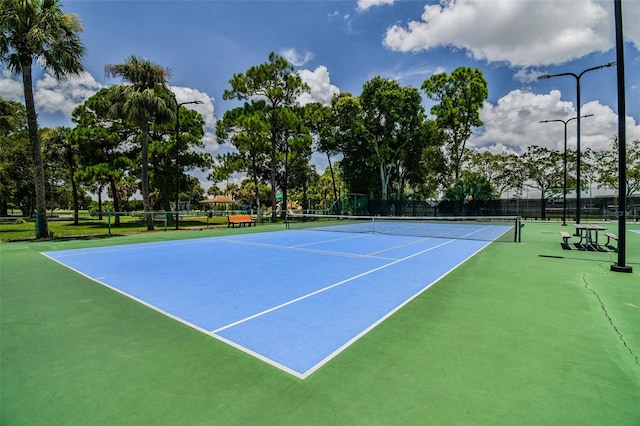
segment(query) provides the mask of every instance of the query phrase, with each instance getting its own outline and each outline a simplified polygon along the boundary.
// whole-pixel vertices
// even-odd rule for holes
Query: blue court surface
[[[487,245],[488,241],[350,233],[317,232],[305,230],[282,231],[110,247],[47,252],[45,256],[141,303],[250,354],[303,380],[363,335]],[[496,238],[509,228],[502,226],[492,226]]]

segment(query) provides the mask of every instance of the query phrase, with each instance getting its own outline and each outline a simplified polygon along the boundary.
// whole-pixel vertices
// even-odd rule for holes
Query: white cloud
[[[372,7],[384,5],[389,5],[393,4],[395,0],[358,0],[357,3],[357,10],[361,11],[365,11]]]
[[[538,80],[538,77],[547,73],[536,69],[526,68],[521,68],[514,74],[514,78],[518,81],[525,83],[533,82]]]
[[[443,68],[438,66],[435,69],[430,66],[405,66],[405,64],[396,65],[393,70],[381,72],[380,76],[400,82],[408,80],[419,79],[424,80],[433,75],[444,72]]]
[[[50,74],[45,73],[44,77],[35,83],[34,94],[36,107],[48,113],[56,113],[60,112],[66,115],[70,116],[74,108],[83,103],[100,89],[104,87],[101,83],[97,82],[91,74],[85,72],[77,76],[69,77],[65,77],[58,80]]]
[[[437,5],[426,5],[420,21],[411,21],[404,25],[397,24],[387,29],[383,44],[393,50],[415,52],[445,46],[465,49],[473,58],[492,62],[505,62],[513,66],[526,67],[530,66],[558,64],[582,57],[590,53],[608,51],[614,44],[613,4],[600,0],[568,1],[540,0],[446,0]],[[625,1],[624,6],[625,37],[640,47],[640,30],[636,24],[640,18],[640,1]]]
[[[170,86],[170,90],[175,94],[177,103],[197,101],[201,101],[203,104],[188,104],[182,105],[186,108],[194,110],[201,114],[205,123],[205,132],[202,141],[204,146],[196,151],[209,153],[214,157],[231,149],[233,147],[218,144],[215,132],[216,119],[214,115],[214,99],[204,92],[192,88],[176,86]],[[189,173],[198,178],[205,189],[211,185],[211,182],[206,182],[207,172],[203,172],[196,170]]]
[[[487,149],[493,152],[500,152],[505,147],[516,152],[524,151],[529,145],[536,145],[562,151],[564,147],[564,127],[563,122],[539,123],[543,120],[568,119],[576,116],[576,111],[573,103],[561,100],[561,92],[553,90],[547,94],[536,94],[519,90],[514,90],[498,100],[495,105],[486,102],[480,115],[484,125],[481,129],[477,130],[469,141],[469,146]],[[581,119],[581,149],[591,148],[598,150],[608,148],[611,140],[617,132],[617,114],[609,107],[594,101],[582,105],[581,115],[593,114],[595,116]],[[628,140],[640,139],[640,125],[631,117],[627,117],[626,128]],[[567,144],[570,149],[576,149],[576,124],[574,119],[567,126]]]
[[[295,66],[301,66],[307,63],[313,58],[313,54],[310,52],[301,53],[297,52],[294,48],[290,48],[281,50],[280,54],[289,62]]]
[[[5,69],[0,76],[0,96],[6,100],[19,101],[23,101],[23,87],[21,82],[13,79],[12,75],[8,69]]]
[[[298,99],[299,105],[305,105],[312,102],[318,102],[324,105],[330,105],[333,96],[340,93],[340,89],[336,86],[331,84],[329,72],[325,66],[319,66],[314,71],[306,70],[300,70],[298,73],[303,81],[310,87],[310,92],[302,94]]]
[[[623,24],[623,30],[625,38],[630,41],[635,45],[636,49],[640,50],[640,25],[637,24],[640,22],[640,3],[636,0],[631,0],[622,2]]]
[[[192,88],[175,86],[170,86],[170,90],[175,94],[177,103],[197,101],[201,101],[203,104],[188,104],[183,106],[196,111],[202,115],[205,122],[205,128],[214,129],[216,124],[216,119],[214,115],[214,99],[204,92]]]
[[[91,74],[85,72],[77,76],[65,77],[58,80],[49,73],[45,73],[42,79],[35,82],[34,93],[36,108],[46,113],[62,113],[65,115],[70,116],[74,108],[82,103],[104,86],[95,80]],[[13,79],[8,70],[5,70],[0,77],[0,94],[3,98],[22,102],[24,100],[22,82]]]

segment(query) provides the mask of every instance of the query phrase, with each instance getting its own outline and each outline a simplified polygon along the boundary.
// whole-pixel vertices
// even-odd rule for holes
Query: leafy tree
[[[460,211],[454,211],[454,214],[477,214],[479,209],[486,204],[486,202],[497,198],[497,195],[489,179],[481,174],[476,172],[471,172],[463,170],[459,179],[446,191],[445,196],[446,200],[456,201]]]
[[[563,185],[563,157],[561,153],[557,151],[535,145],[531,145],[522,156],[522,160],[527,179],[530,187],[541,191],[541,216],[542,220],[546,220],[546,202],[562,193]]]
[[[479,116],[479,112],[488,96],[488,86],[480,69],[473,69],[466,67],[459,67],[449,75],[442,73],[436,74],[424,81],[421,87],[426,94],[428,98],[438,103],[431,108],[431,113],[435,115],[437,125],[447,133],[446,151],[448,158],[449,166],[453,173],[453,181],[459,180],[466,142],[472,134],[472,128],[483,124]]]
[[[283,129],[281,142],[279,152],[280,161],[278,163],[282,165],[277,176],[277,181],[280,188],[282,188],[283,200],[283,209],[286,210],[289,204],[288,199],[288,191],[292,181],[299,185],[305,186],[309,172],[309,165],[311,153],[311,145],[312,141],[309,131],[306,127],[302,118],[303,110],[299,108],[282,108],[276,113],[278,126]]]
[[[388,191],[392,184],[390,180],[395,172],[398,180],[404,173],[403,169],[409,169],[412,159],[419,157],[427,142],[421,133],[424,113],[419,92],[414,88],[401,86],[397,81],[385,79],[381,77],[375,77],[364,84],[361,96],[363,134],[374,153],[374,159],[379,175],[382,200],[388,200]],[[403,189],[399,179],[396,183],[399,193]]]
[[[223,119],[216,122],[216,133],[219,143],[229,141],[236,148],[237,152],[218,156],[218,163],[210,177],[217,182],[223,181],[234,172],[246,172],[253,183],[252,187],[254,191],[254,202],[259,210],[262,202],[259,191],[260,184],[269,174],[269,144],[270,130],[266,115],[264,102],[254,102],[243,107],[230,110],[224,113]]]
[[[201,185],[200,181],[197,177],[190,175],[186,175],[181,181],[182,190],[181,193],[181,198],[186,201],[189,201],[191,205],[200,206],[200,202],[205,198],[205,192]]]
[[[309,197],[315,208],[326,210],[335,205],[339,201],[340,193],[346,193],[346,185],[342,177],[342,172],[339,161],[331,169],[327,168],[322,175],[320,175],[311,188]],[[333,211],[330,213],[343,213],[340,211]]]
[[[292,160],[288,165],[287,182],[288,187],[294,195],[291,199],[298,202],[303,206],[309,206],[309,196],[308,189],[317,181],[318,177],[315,167],[310,161],[311,147],[307,140],[299,139],[292,144],[295,151],[296,155],[292,156]]]
[[[120,179],[113,185],[109,185],[107,188],[107,194],[114,202],[113,208],[115,212],[122,211],[126,211],[130,209],[129,203],[129,199],[135,194],[138,189],[138,183],[134,177],[126,175],[121,179]],[[118,207],[116,208],[115,200],[118,200]],[[116,220],[118,219],[119,215],[116,215]]]
[[[333,200],[337,200],[339,196],[334,168],[332,162],[332,157],[336,155],[340,152],[336,144],[336,139],[333,133],[337,127],[333,125],[333,109],[329,106],[321,105],[323,104],[315,102],[304,105],[304,117],[306,125],[309,130],[315,146],[315,151],[325,154],[327,158],[329,171],[331,179],[331,184],[333,191]]]
[[[149,171],[150,187],[159,192],[163,210],[167,211],[171,210],[170,202],[174,200],[174,196],[178,190],[179,198],[185,200],[191,200],[193,189],[184,171],[199,169],[203,171],[212,165],[212,159],[210,153],[197,151],[192,148],[203,148],[204,120],[201,114],[182,105],[179,109],[180,118],[178,167],[177,171],[180,175],[178,182],[181,187],[176,188],[176,151],[175,128],[174,123],[161,122],[152,124],[150,128],[150,138],[149,149],[150,167]],[[175,219],[170,215],[171,220]]]
[[[168,83],[169,71],[164,68],[145,59],[140,59],[135,56],[131,56],[122,64],[110,64],[105,66],[105,73],[109,76],[122,78],[127,84],[116,86],[108,93],[108,98],[112,103],[112,112],[114,117],[127,119],[140,128],[141,166],[141,191],[148,230],[153,231],[154,227],[149,186],[149,133],[152,122],[171,121],[175,119],[172,106],[174,101],[169,95]]]
[[[435,122],[431,120],[423,120],[420,127],[419,132],[410,145],[410,149],[402,150],[396,161],[395,174],[392,180],[395,184],[398,200],[410,188],[414,195],[421,194],[420,199],[428,195],[434,195],[438,187],[438,182],[441,182],[444,165],[441,149],[444,138],[443,132],[435,126]]]
[[[207,195],[216,196],[218,196],[222,194],[222,190],[216,185],[214,184],[209,187],[206,192]]]
[[[593,183],[597,184],[599,176],[597,165],[599,152],[587,147],[581,153],[581,184],[585,190],[591,187]],[[568,150],[567,153],[568,170],[572,170],[575,169],[574,163],[575,164],[577,153],[576,151]]]
[[[596,181],[600,188],[605,187],[619,189],[619,141],[617,136],[612,139],[610,150],[600,151],[594,153],[593,167],[595,168],[596,176]],[[640,190],[640,139],[636,139],[630,143],[626,143],[626,180],[625,184],[627,201],[631,195]]]
[[[235,74],[230,81],[231,89],[223,91],[223,100],[236,99],[252,102],[265,102],[264,117],[269,130],[270,166],[270,179],[272,191],[271,198],[274,207],[276,202],[278,159],[277,153],[287,141],[285,135],[287,131],[287,121],[282,119],[279,113],[284,109],[294,106],[299,95],[309,89],[297,74],[293,73],[293,66],[282,57],[272,52],[267,63],[251,67],[243,74]],[[273,208],[272,217],[276,221],[276,210]]]
[[[35,195],[35,191],[33,179],[33,167],[28,166],[31,162],[31,156],[27,128],[27,120],[25,107],[17,102],[7,101],[0,98],[0,215],[4,216],[8,215],[9,203],[15,203],[20,209],[23,215],[29,215],[33,212]]]
[[[239,197],[240,192],[240,188],[237,184],[232,182],[228,182],[226,186],[222,191],[222,195],[235,200]]]
[[[74,15],[63,13],[58,0],[1,0],[0,5],[0,60],[5,63],[10,71],[22,77],[29,136],[34,173],[36,208],[39,213],[38,218],[37,237],[48,236],[48,226],[46,216],[46,194],[44,170],[33,92],[32,64],[35,60],[58,79],[64,76],[78,74],[84,70],[81,59],[85,53],[85,49],[80,40],[79,33],[82,29],[79,19]]]
[[[78,187],[75,176],[78,165],[78,146],[70,137],[71,128],[65,127],[59,127],[46,132],[43,142],[43,150],[47,158],[51,161],[59,163],[62,169],[66,171],[66,180],[70,183],[71,187],[72,202],[74,214],[74,225],[78,225],[79,200]]]
[[[112,117],[109,95],[114,88],[105,88],[94,94],[82,104],[75,108],[72,114],[72,120],[76,125],[70,135],[71,140],[77,145],[81,168],[78,170],[77,177],[80,181],[89,184],[98,183],[99,208],[101,213],[101,200],[102,188],[106,185],[113,200],[113,207],[115,211],[122,211],[120,194],[124,193],[118,187],[122,179],[126,178],[128,170],[135,168],[135,163],[129,154],[131,147],[127,143],[134,131],[133,127],[123,120]],[[116,215],[114,221],[115,226],[119,226],[121,217]]]
[[[343,92],[332,99],[331,112],[327,126],[323,131],[323,143],[327,149],[339,151],[343,157],[340,161],[343,178],[350,190],[359,193],[372,193],[374,189],[380,187],[379,175],[374,158],[375,153],[372,147],[363,136],[364,131],[362,122],[363,110],[360,99],[353,96],[349,93]]]
[[[417,169],[419,174],[413,186],[414,194],[421,194],[420,198],[436,198],[440,188],[446,188],[446,184],[448,180],[446,162],[440,145],[436,144],[432,144],[424,148],[420,156],[419,168]]]
[[[518,193],[521,193],[524,187],[526,177],[524,173],[521,159],[517,154],[504,152],[499,154],[494,154],[488,151],[470,151],[469,158],[469,171],[477,173],[484,177],[493,184],[499,195],[509,190],[514,190]]]
[[[346,93],[342,94],[333,99],[329,130],[325,129],[323,135],[329,150],[341,150],[343,156],[342,165],[345,177],[351,189],[360,192],[371,193],[375,191],[380,193],[382,200],[387,200],[389,190],[395,189],[398,197],[402,196],[408,182],[419,185],[419,178],[423,177],[421,161],[424,149],[432,143],[432,138],[435,134],[425,120],[420,94],[415,88],[404,87],[395,81],[375,77],[364,84],[361,96],[357,99]]]

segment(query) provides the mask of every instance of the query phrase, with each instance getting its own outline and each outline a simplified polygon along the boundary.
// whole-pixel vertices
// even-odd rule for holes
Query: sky
[[[302,104],[315,100],[329,105],[332,96],[343,91],[359,96],[364,83],[376,76],[397,80],[400,84],[417,88],[434,73],[451,72],[462,66],[480,69],[488,83],[489,96],[480,113],[484,125],[476,129],[467,146],[494,152],[522,152],[531,144],[564,150],[564,128],[562,123],[538,123],[542,120],[568,119],[576,116],[576,79],[568,76],[537,80],[543,74],[574,73],[615,61],[614,0],[252,0],[126,0],[61,0],[63,12],[77,14],[84,27],[81,38],[88,51],[84,59],[86,73],[59,81],[39,68],[34,74],[36,102],[40,126],[72,126],[71,110],[101,88],[122,82],[105,76],[104,66],[123,63],[132,54],[170,69],[169,83],[179,102],[199,100],[203,105],[187,105],[203,114],[206,124],[205,149],[215,156],[233,149],[227,144],[217,144],[214,133],[215,121],[240,103],[221,99],[233,75],[268,61],[270,51],[284,56],[310,87],[310,93],[299,100]],[[594,114],[581,120],[581,148],[606,149],[618,130],[617,70],[615,66],[587,72],[580,78],[581,114]],[[640,139],[640,24],[640,0],[622,0],[625,49],[626,132],[628,140]],[[0,97],[23,102],[21,81],[0,64]],[[568,124],[568,148],[576,149],[576,120]],[[313,159],[321,173],[326,163],[318,154]],[[434,104],[423,94],[427,114]],[[206,189],[205,175],[200,177]]]

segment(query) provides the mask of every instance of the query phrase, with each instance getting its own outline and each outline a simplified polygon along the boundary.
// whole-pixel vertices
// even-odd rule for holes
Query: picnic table
[[[606,231],[608,228],[595,224],[581,223],[579,224],[574,224],[576,231],[575,235],[580,237],[580,241],[576,244],[582,247],[586,250],[597,251],[609,251],[605,246],[601,246],[598,241],[598,235],[599,231]]]

